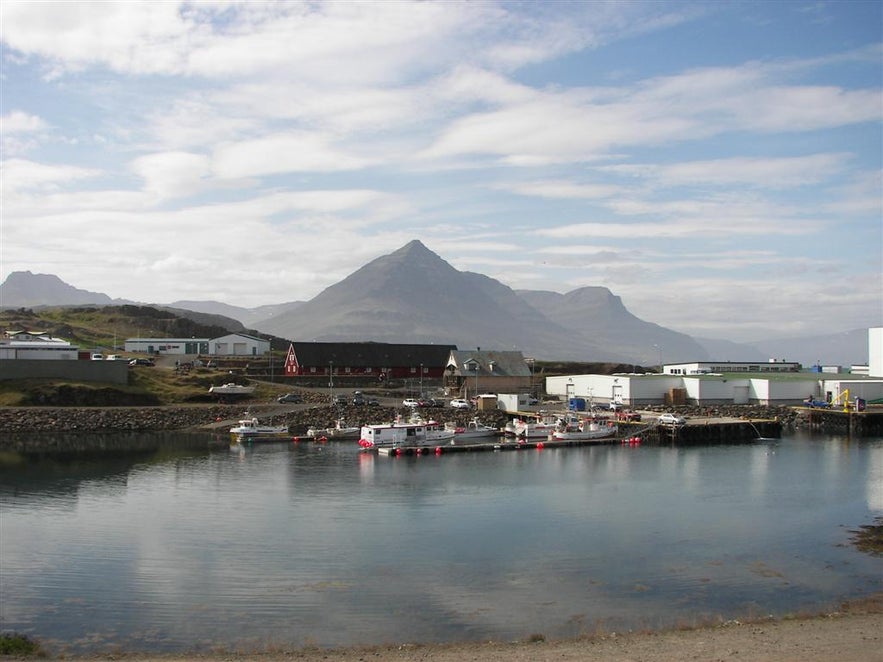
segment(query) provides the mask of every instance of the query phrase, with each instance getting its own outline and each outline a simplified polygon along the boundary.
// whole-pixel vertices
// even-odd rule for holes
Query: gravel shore
[[[260,662],[425,662],[671,662],[687,660],[759,662],[830,662],[836,660],[855,662],[883,662],[883,595],[841,607],[836,613],[789,619],[767,619],[744,622],[732,620],[713,626],[657,632],[609,633],[568,641],[545,641],[538,637],[536,641],[503,643],[496,642],[437,645],[404,644],[395,646],[329,649],[274,650],[260,653],[228,652],[194,655],[149,656],[118,654],[80,659],[123,659],[132,662],[182,662],[192,660],[215,662],[254,659]]]

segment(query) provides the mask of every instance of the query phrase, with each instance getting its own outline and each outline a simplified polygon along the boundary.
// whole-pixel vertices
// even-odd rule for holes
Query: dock
[[[387,448],[376,449],[379,454],[387,456],[404,456],[474,452],[497,452],[550,449],[607,445],[637,446],[644,445],[670,445],[681,446],[732,443],[750,443],[759,439],[780,438],[782,429],[781,423],[773,420],[709,420],[689,421],[683,425],[668,425],[655,423],[619,423],[620,434],[607,438],[585,440],[519,439],[502,436],[494,440],[471,443],[430,446]]]

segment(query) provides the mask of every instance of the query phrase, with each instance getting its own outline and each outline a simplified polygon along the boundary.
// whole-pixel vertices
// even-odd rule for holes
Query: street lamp
[[[662,349],[660,345],[656,344],[652,346],[658,350],[658,364],[659,368],[658,369],[659,373],[661,374],[663,370],[662,357]]]
[[[333,386],[333,361],[329,361],[329,379],[330,401],[332,405],[334,403]]]
[[[423,378],[424,366],[422,362],[420,365],[420,398],[424,397],[423,386]]]

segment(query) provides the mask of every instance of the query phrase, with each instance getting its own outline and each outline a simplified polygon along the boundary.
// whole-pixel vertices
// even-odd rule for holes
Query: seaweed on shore
[[[856,548],[861,551],[876,556],[883,556],[883,517],[877,517],[874,524],[863,525],[857,530],[850,531],[853,534],[852,541]]]

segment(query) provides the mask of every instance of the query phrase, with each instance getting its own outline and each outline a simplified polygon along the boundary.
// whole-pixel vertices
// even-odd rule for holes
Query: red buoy
[[[435,449],[435,453],[436,455],[440,455],[444,452],[443,451],[442,447],[438,446]]]
[[[536,449],[541,450],[544,448],[544,443],[542,442],[538,442],[536,446]]]

